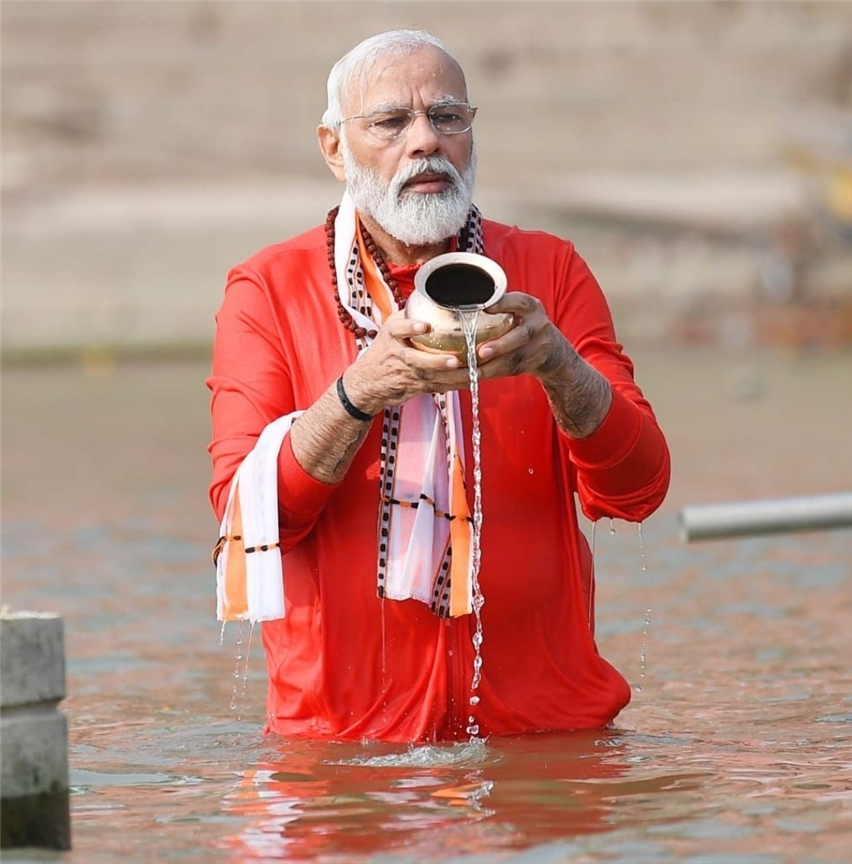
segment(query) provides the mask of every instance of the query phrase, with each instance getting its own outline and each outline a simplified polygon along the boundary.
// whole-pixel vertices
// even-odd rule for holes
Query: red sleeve
[[[567,266],[566,278],[568,289],[564,314],[560,314],[559,325],[579,354],[610,381],[613,395],[611,408],[600,427],[584,440],[561,437],[575,471],[576,486],[583,511],[590,520],[607,517],[639,522],[651,515],[664,500],[670,482],[670,459],[668,447],[651,407],[633,378],[633,365],[616,339],[610,311],[599,285],[584,261],[573,250]]]
[[[237,267],[229,276],[224,298],[216,317],[212,372],[207,382],[211,394],[212,440],[208,448],[213,466],[213,479],[208,494],[217,519],[222,520],[232,479],[242,461],[252,448],[266,425],[279,417],[310,406],[295,404],[290,373],[283,348],[282,335],[269,301],[268,288],[260,275]],[[294,458],[288,435],[279,455],[279,515],[282,548],[286,551],[296,545],[311,529],[335,486],[322,483],[305,472]]]

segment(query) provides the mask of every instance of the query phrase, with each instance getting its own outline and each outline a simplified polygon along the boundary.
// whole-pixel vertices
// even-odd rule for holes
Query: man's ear
[[[318,141],[321,151],[326,162],[332,172],[340,182],[345,182],[345,174],[343,164],[343,157],[339,135],[338,133],[322,125],[317,128]]]

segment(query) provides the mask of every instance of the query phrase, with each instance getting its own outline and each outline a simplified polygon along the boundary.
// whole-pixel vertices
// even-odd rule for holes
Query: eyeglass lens
[[[460,104],[431,106],[427,111],[415,111],[408,109],[378,112],[367,117],[368,126],[375,134],[385,138],[395,138],[407,130],[417,115],[426,114],[435,129],[444,134],[459,134],[467,131],[472,125],[476,109]]]

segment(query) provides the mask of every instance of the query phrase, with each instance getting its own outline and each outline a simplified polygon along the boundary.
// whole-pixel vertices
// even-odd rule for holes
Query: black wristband
[[[346,412],[354,419],[364,422],[369,422],[375,417],[362,411],[352,404],[345,391],[343,381],[343,375],[337,379],[336,386],[339,399]]]

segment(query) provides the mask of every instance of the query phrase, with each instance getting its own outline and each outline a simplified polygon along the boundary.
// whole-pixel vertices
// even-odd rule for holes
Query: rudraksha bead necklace
[[[373,338],[377,335],[377,330],[369,329],[359,326],[341,301],[338,287],[334,248],[335,242],[335,229],[334,224],[339,208],[335,207],[328,213],[325,224],[328,260],[334,294],[339,318],[344,327],[352,332],[356,338],[362,339],[366,337]],[[370,234],[365,230],[361,229],[365,247],[379,269],[399,308],[404,308],[406,302],[400,291],[398,283],[391,274],[386,262]]]

